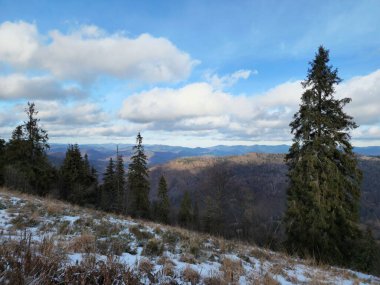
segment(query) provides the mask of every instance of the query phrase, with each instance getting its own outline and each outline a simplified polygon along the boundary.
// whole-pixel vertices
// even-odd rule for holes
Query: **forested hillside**
[[[222,197],[228,201],[233,201],[240,206],[236,207],[228,202],[232,209],[244,207],[254,213],[254,228],[251,233],[255,236],[255,241],[262,244],[273,242],[273,235],[280,238],[282,234],[278,227],[286,207],[286,189],[288,184],[287,173],[287,167],[284,162],[284,154],[275,154],[252,153],[242,156],[185,158],[172,161],[166,164],[151,167],[151,185],[157,185],[160,174],[164,174],[167,179],[171,201],[177,208],[184,193],[187,190],[198,204],[199,208],[205,210],[205,202],[208,197],[215,198],[214,192],[216,188],[222,189],[229,195]],[[361,222],[372,230],[376,239],[380,241],[380,182],[378,178],[380,171],[380,157],[359,156],[359,165],[363,173],[361,204]],[[236,219],[236,213],[226,211],[224,207],[225,219],[232,218]],[[226,230],[237,232],[226,223]],[[150,196],[154,197],[156,189],[154,187]],[[246,203],[249,199],[253,203]]]

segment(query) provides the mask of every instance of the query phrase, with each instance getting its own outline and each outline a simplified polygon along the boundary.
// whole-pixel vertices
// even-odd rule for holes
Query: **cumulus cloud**
[[[134,122],[140,122],[151,123],[150,128],[160,130],[205,130],[215,130],[228,136],[232,135],[242,137],[254,139],[266,133],[273,134],[279,129],[284,129],[293,114],[294,106],[296,102],[295,98],[299,98],[301,90],[299,82],[290,82],[279,86],[262,95],[257,96],[233,95],[216,89],[209,83],[195,83],[187,85],[179,89],[168,89],[156,88],[148,91],[135,94],[126,99],[120,112],[121,118]]]
[[[363,125],[368,125],[377,123],[380,124],[379,108],[380,106],[380,69],[374,72],[367,75],[354,77],[346,82],[343,82],[337,89],[337,93],[339,97],[348,97],[352,99],[352,102],[346,108],[348,113],[353,116],[358,124]]]
[[[64,99],[70,97],[81,98],[87,95],[79,87],[72,85],[64,86],[59,82],[50,76],[38,76],[30,77],[23,74],[10,74],[12,75],[0,76],[0,99],[9,100],[23,98],[33,100],[41,99],[50,100],[58,98]]]
[[[21,22],[5,22],[0,25],[0,61],[5,61],[5,62],[19,66],[22,66],[33,60],[33,58],[40,46],[39,41],[39,37],[37,29],[35,25],[28,23],[20,21]]]
[[[158,88],[134,94],[126,99],[120,111],[120,117],[132,122],[149,123],[149,129],[165,131],[213,131],[227,138],[234,139],[259,140],[289,140],[291,136],[288,124],[292,119],[293,114],[297,112],[303,90],[299,81],[282,83],[264,93],[253,96],[241,95],[235,95],[222,91],[209,83],[193,83],[177,89],[169,88]],[[356,77],[341,84],[337,90],[337,97],[349,97],[354,100],[346,107],[346,112],[354,117],[359,124],[364,124],[361,128],[353,133],[355,139],[376,137],[379,131],[380,119],[378,115],[378,106],[380,106],[380,69],[368,75]]]
[[[197,62],[186,53],[180,50],[166,38],[152,36],[148,34],[142,34],[134,38],[127,37],[122,33],[109,34],[95,26],[84,26],[67,34],[54,30],[45,35],[40,34],[35,24],[23,22],[5,22],[0,25],[0,62],[4,62],[16,68],[31,68],[44,70],[62,79],[87,81],[96,79],[100,75],[105,75],[125,79],[139,80],[145,82],[170,82],[185,79],[190,73],[193,67]]]

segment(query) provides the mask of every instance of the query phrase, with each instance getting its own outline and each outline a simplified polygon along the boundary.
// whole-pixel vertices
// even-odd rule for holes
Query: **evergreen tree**
[[[170,205],[166,180],[165,179],[163,175],[162,175],[159,182],[158,194],[157,209],[156,218],[157,218],[159,222],[167,224],[169,223]]]
[[[4,182],[4,174],[5,156],[5,140],[1,139],[0,140],[0,186],[3,186]]]
[[[186,227],[190,227],[192,223],[192,205],[190,196],[188,192],[186,191],[181,202],[180,209],[178,215],[178,221],[181,226]]]
[[[319,260],[346,265],[351,264],[354,257],[354,249],[356,242],[360,237],[358,226],[361,173],[351,146],[349,131],[357,127],[352,117],[344,113],[343,107],[352,100],[348,98],[334,99],[335,86],[341,81],[337,74],[337,70],[328,65],[329,59],[329,51],[320,46],[315,58],[310,64],[306,80],[301,84],[306,89],[302,96],[300,108],[290,125],[291,131],[294,135],[293,143],[286,158],[289,169],[290,184],[287,193],[287,209],[285,218],[287,239],[286,244],[289,250],[303,256],[311,256]]]
[[[91,204],[95,205],[96,203],[97,180],[96,175],[93,175],[87,154],[83,159],[79,147],[76,143],[75,145],[69,145],[66,152],[64,160],[60,168],[60,187],[59,187],[61,199],[67,200],[73,203],[80,204],[80,205]]]
[[[41,119],[35,118],[38,113],[35,108],[35,104],[28,102],[28,106],[25,110],[27,117],[27,121],[25,121],[23,126],[25,134],[26,134],[29,145],[29,153],[27,154],[32,162],[33,162],[45,152],[49,147],[48,142],[47,144],[48,139],[48,135],[46,131],[38,125],[40,120]]]
[[[27,192],[31,192],[42,195],[46,194],[50,190],[51,184],[55,176],[55,171],[47,159],[46,151],[49,147],[48,142],[48,135],[46,131],[38,125],[40,120],[36,117],[39,111],[36,111],[35,104],[28,102],[28,107],[24,110],[27,115],[27,119],[23,124],[16,127],[12,134],[12,138],[8,143],[6,147],[6,162],[7,166],[5,170],[5,175],[4,179],[8,182],[8,186],[14,187]]]
[[[139,132],[136,138],[136,144],[133,148],[134,152],[129,165],[128,172],[127,181],[130,198],[129,212],[133,217],[148,218],[149,216],[149,209],[150,205],[149,200],[149,193],[150,187],[148,179],[147,158],[144,152],[144,148],[142,144],[143,138]]]
[[[104,210],[111,211],[115,211],[116,209],[117,190],[115,186],[115,166],[112,157],[110,159],[103,177],[102,194],[102,207]]]
[[[115,168],[115,180],[116,198],[116,211],[120,213],[124,212],[126,207],[125,200],[126,199],[125,190],[126,181],[125,176],[125,171],[123,158],[122,156],[117,149],[116,163]]]

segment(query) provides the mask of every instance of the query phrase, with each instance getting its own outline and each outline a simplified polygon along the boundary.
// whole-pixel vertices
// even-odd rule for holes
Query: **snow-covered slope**
[[[13,284],[15,278],[23,278],[22,284],[50,284],[47,280],[53,284],[75,280],[90,284],[380,284],[380,278],[352,271],[329,266],[315,266],[312,261],[298,260],[285,255],[249,245],[222,239],[177,228],[146,222],[69,205],[59,201],[42,199],[0,189],[0,284]]]

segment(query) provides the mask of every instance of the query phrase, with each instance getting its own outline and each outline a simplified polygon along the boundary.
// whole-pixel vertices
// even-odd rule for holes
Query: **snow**
[[[80,216],[64,216],[60,217],[61,222],[62,221],[67,221],[71,223],[69,224],[72,224],[81,218]]]
[[[131,267],[133,267],[137,265],[139,260],[140,260],[140,255],[133,255],[129,253],[123,253],[121,257],[120,255],[120,261],[125,264]]]
[[[243,266],[244,272],[238,279],[238,284],[252,284],[252,278],[256,277],[259,281],[267,274],[283,285],[293,284],[296,280],[298,284],[306,284],[318,276],[323,276],[323,282],[335,284],[353,284],[353,278],[357,277],[359,284],[380,284],[380,279],[373,276],[349,270],[332,267],[331,270],[319,268],[308,265],[301,260],[285,257],[280,254],[263,249],[255,248],[259,256],[252,254],[252,247],[240,249],[239,252],[244,252],[246,258],[242,259],[236,251],[221,253],[217,240],[207,236],[201,246],[201,258],[196,259],[196,265],[181,260],[184,249],[183,245],[189,240],[181,241],[174,245],[175,250],[170,251],[165,244],[164,256],[174,263],[175,279],[177,283],[184,284],[180,276],[185,268],[189,267],[197,271],[202,279],[212,276],[223,276],[221,263],[224,258],[239,262]],[[67,221],[71,225],[81,219],[92,219],[91,213],[76,208],[72,213],[68,205],[66,215],[58,216],[46,216],[38,218],[39,225],[18,230],[12,230],[12,238],[17,239],[21,237],[23,232],[32,233],[33,241],[40,242],[45,237],[55,238],[68,243],[74,238],[82,234],[80,230],[70,235],[58,235],[58,226]],[[163,240],[161,234],[171,230],[160,225],[152,226],[152,223],[146,224],[142,222],[134,221],[118,216],[108,215],[93,219],[94,224],[109,223],[120,226],[119,235],[128,234],[130,226],[139,226],[141,231],[149,232],[159,240]],[[144,242],[131,235],[131,240],[128,246],[136,250],[136,254],[124,252],[116,258],[118,262],[122,263],[132,268],[137,268],[140,260],[147,257],[154,265],[153,273],[160,277],[162,282],[169,281],[168,277],[162,276],[163,265],[157,264],[158,256],[150,257],[142,255]],[[0,211],[0,241],[9,237],[2,231],[8,231],[13,226],[11,220],[18,214],[16,209],[21,209],[27,201],[16,197],[9,197],[0,193],[0,202],[6,207]],[[88,255],[78,252],[68,252],[66,257],[68,265],[80,264]],[[106,261],[108,256],[95,254],[96,260]],[[149,284],[149,280],[143,276],[142,284]],[[271,271],[275,266],[280,267],[280,271]],[[39,200],[38,207],[43,207],[43,201]],[[154,229],[158,227],[162,229],[160,234]],[[218,256],[215,260],[211,262],[211,256]],[[106,242],[107,238],[103,237],[98,239]]]

